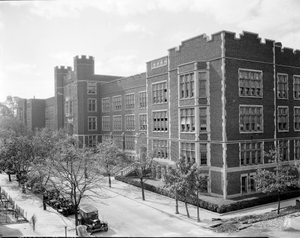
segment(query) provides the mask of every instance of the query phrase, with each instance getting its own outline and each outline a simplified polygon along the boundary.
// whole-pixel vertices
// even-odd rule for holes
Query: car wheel
[[[108,228],[105,228],[105,232],[109,231],[108,230]]]

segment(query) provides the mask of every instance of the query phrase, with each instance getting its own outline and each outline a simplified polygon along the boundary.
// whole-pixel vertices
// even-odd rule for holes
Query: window
[[[182,109],[180,110],[181,120],[181,132],[194,132],[195,130],[195,109],[193,108],[185,108],[187,109]]]
[[[300,99],[300,76],[295,76],[297,75],[293,76],[293,87],[294,95],[294,99]]]
[[[97,83],[95,82],[87,82],[87,94],[97,94]]]
[[[103,98],[102,101],[102,112],[109,112],[110,110],[110,99],[108,96],[107,98]]]
[[[153,104],[155,104],[163,103],[167,102],[167,82],[163,82],[161,83],[156,83],[152,85],[152,88]]]
[[[279,99],[287,99],[288,97],[288,75],[286,74],[277,74],[277,95]]]
[[[127,94],[129,95],[125,95],[125,109],[127,110],[134,109],[135,107],[135,99],[134,94]]]
[[[300,160],[300,140],[294,140],[294,156],[295,160]]]
[[[45,122],[45,127],[49,129],[50,127],[50,120],[46,119]]]
[[[135,150],[135,137],[133,136],[125,136],[125,150],[131,150],[131,151]]]
[[[89,136],[88,137],[88,147],[96,147],[97,141],[97,136],[95,135],[91,135]]]
[[[205,72],[198,72],[199,88],[199,96],[200,98],[207,97],[207,73]]]
[[[242,133],[246,133],[263,132],[263,118],[262,120],[263,112],[263,107],[261,106],[252,106],[242,105],[244,106],[240,106],[239,111],[240,109],[240,132]]]
[[[278,108],[278,131],[287,131],[289,130],[288,125],[289,127],[288,122],[288,107],[284,107],[280,106]]]
[[[88,117],[88,129],[89,131],[93,131],[97,130],[97,117],[95,116],[90,116],[92,117]]]
[[[119,96],[114,96],[112,99],[112,103],[113,109],[114,111],[118,111],[122,110],[122,102],[121,95]]]
[[[116,131],[121,131],[122,129],[122,116],[120,115],[116,115],[118,116],[113,116],[113,130]]]
[[[241,177],[241,193],[248,193],[255,192],[256,190],[256,186],[254,178],[255,173],[251,173],[247,174],[242,174]]]
[[[194,162],[196,162],[195,147],[195,143],[191,143],[183,142],[181,144],[181,156],[188,162],[196,163]]]
[[[49,116],[49,110],[47,107],[45,110],[45,118],[48,118]],[[21,112],[21,108],[18,110],[20,111],[20,115],[22,115]],[[47,126],[46,125],[46,127],[47,127]]]
[[[242,175],[241,178],[241,193],[247,193],[248,191],[248,176],[246,175]]]
[[[123,136],[121,135],[113,135],[113,139],[118,147],[119,149],[123,150]]]
[[[294,129],[295,131],[299,131],[300,129],[300,107],[294,107]]]
[[[146,92],[140,92],[139,95],[139,108],[146,108]]]
[[[156,131],[167,131],[168,129],[168,124],[167,111],[155,111],[157,112],[153,112],[153,130]]]
[[[190,74],[180,75],[180,98],[189,98],[194,97],[194,83],[195,85],[194,78],[194,73],[188,73]]]
[[[200,143],[200,165],[207,165],[207,144],[203,143]]]
[[[134,115],[125,115],[125,127],[126,131],[134,131],[135,129],[135,119]]]
[[[254,177],[254,173],[252,174],[253,173],[249,174],[249,179],[248,183],[249,181],[248,191],[251,192],[255,192],[256,190],[256,185]]]
[[[261,164],[264,162],[262,161],[263,155],[263,146],[262,142],[258,142],[256,143],[241,143],[240,146],[240,156],[241,166],[246,166],[256,164]]]
[[[282,161],[288,161],[289,159],[289,141],[287,140],[281,140],[277,143],[279,143],[279,147],[281,152],[281,157]]]
[[[207,112],[206,108],[199,108],[200,120],[200,132],[206,132],[207,130],[207,114],[206,110]]]
[[[97,100],[95,99],[88,99],[88,112],[96,112],[97,110]]]
[[[262,75],[262,71],[249,70],[245,69],[239,69],[238,73],[239,75],[239,95],[242,97],[262,97],[263,95],[263,88]]]
[[[146,131],[147,129],[147,114],[141,114],[139,115],[140,129],[142,131]]]
[[[103,116],[102,119],[102,130],[105,131],[110,131],[110,117],[108,116]]]
[[[155,157],[158,158],[167,159],[168,157],[168,144],[167,140],[153,140],[153,150],[155,154]]]
[[[165,58],[162,58],[155,60],[151,62],[151,67],[152,69],[155,68],[161,67],[165,65],[167,65],[167,57],[163,57]]]

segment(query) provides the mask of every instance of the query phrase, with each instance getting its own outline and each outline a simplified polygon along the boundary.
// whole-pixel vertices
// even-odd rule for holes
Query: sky
[[[300,0],[295,0],[131,0],[58,0],[54,1],[0,1],[0,102],[4,102],[8,95],[24,98],[39,98],[44,99],[54,96],[54,66],[73,66],[73,57],[79,55],[89,55],[95,57],[95,74],[128,76],[138,74],[146,71],[146,62],[167,55],[170,48],[180,45],[182,41],[204,33],[210,35],[225,30],[240,34],[244,31],[258,33],[261,38],[282,42],[282,46],[300,50]]]

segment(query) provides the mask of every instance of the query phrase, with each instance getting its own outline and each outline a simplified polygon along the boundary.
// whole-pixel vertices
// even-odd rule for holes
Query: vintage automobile
[[[98,216],[98,212],[97,208],[92,205],[88,204],[82,204],[84,205],[80,205],[79,212],[79,221],[81,225],[86,225],[87,227],[87,231],[91,234],[95,232],[102,231],[108,231],[108,223],[104,221],[100,221]]]
[[[70,200],[63,200],[60,204],[59,210],[58,208],[57,211],[66,217],[70,215],[75,214],[76,210],[75,207]]]

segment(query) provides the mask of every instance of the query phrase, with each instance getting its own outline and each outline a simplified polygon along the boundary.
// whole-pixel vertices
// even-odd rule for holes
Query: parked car
[[[84,205],[80,205],[79,212],[79,223],[82,225],[86,225],[87,227],[87,231],[91,234],[95,232],[102,231],[108,231],[108,223],[104,221],[100,221],[99,219],[98,212],[97,208],[92,205],[88,204],[82,204]]]

